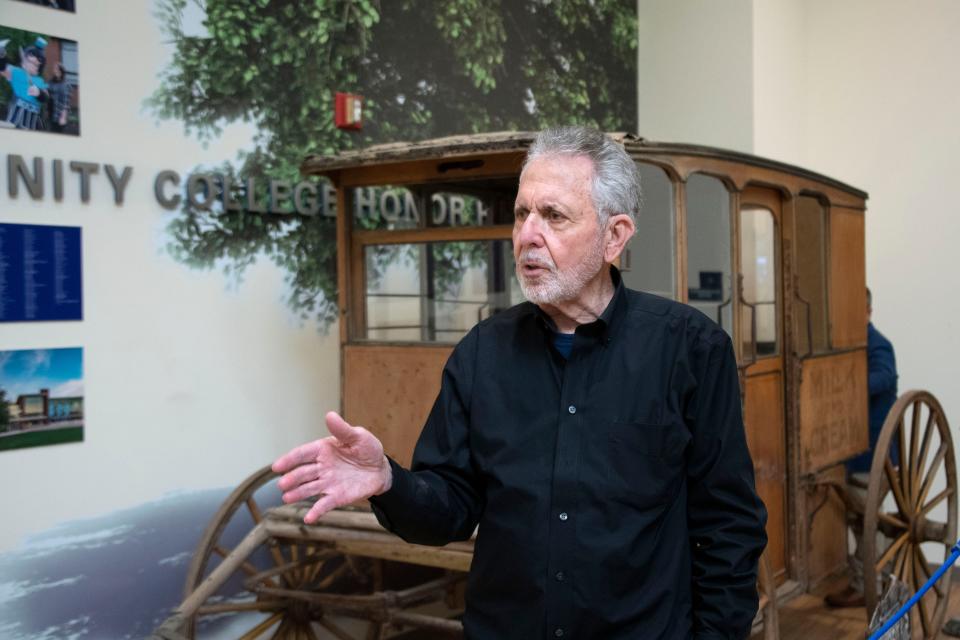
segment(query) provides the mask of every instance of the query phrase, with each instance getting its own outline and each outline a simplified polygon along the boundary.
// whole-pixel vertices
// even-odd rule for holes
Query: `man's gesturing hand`
[[[316,496],[320,497],[303,519],[306,523],[313,524],[324,514],[333,509],[386,491],[391,487],[392,474],[381,443],[375,436],[362,427],[353,427],[335,412],[326,413],[326,422],[331,436],[298,447],[279,458],[272,465],[273,471],[284,474],[279,483],[285,504]]]

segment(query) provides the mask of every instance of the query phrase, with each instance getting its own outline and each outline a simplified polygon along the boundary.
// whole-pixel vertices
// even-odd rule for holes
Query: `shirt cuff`
[[[386,456],[391,468],[391,489],[379,495],[372,496],[368,499],[374,513],[381,525],[389,531],[395,531],[388,513],[395,513],[409,504],[409,498],[414,492],[413,488],[414,480],[412,472],[404,468],[391,458]]]

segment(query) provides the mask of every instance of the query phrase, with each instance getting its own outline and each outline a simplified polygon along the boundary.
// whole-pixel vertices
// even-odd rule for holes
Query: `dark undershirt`
[[[554,332],[553,343],[555,348],[565,359],[569,359],[572,349],[575,334],[570,333],[570,334]]]

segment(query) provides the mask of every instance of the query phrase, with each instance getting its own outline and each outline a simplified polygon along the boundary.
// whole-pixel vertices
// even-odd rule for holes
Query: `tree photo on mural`
[[[389,0],[159,0],[156,15],[173,47],[173,55],[148,105],[158,117],[181,121],[187,132],[204,140],[214,140],[226,124],[244,121],[256,125],[253,149],[214,171],[240,178],[256,178],[258,197],[265,200],[268,180],[299,181],[298,165],[308,153],[330,153],[371,144],[496,130],[535,130],[551,124],[588,123],[607,130],[636,130],[636,3],[632,0]],[[284,269],[290,286],[289,305],[299,314],[327,326],[336,317],[335,222],[326,215],[303,215],[291,210],[276,214],[252,215],[240,211],[204,210],[186,200],[169,226],[169,250],[176,259],[195,268],[220,268],[236,278],[262,254]],[[334,94],[340,90],[364,96],[363,130],[349,133],[335,128],[333,118]],[[200,36],[184,28],[185,13],[202,10],[203,26]]]

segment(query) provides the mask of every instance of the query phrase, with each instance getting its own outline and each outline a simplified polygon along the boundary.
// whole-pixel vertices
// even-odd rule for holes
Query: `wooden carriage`
[[[656,143],[625,135],[614,135],[636,161],[643,179],[644,205],[637,231],[620,263],[625,285],[688,303],[717,321],[733,338],[740,369],[745,424],[759,491],[769,513],[763,603],[806,591],[846,567],[848,509],[864,514],[871,541],[880,529],[894,544],[868,547],[867,578],[889,565],[912,585],[929,570],[919,548],[950,547],[956,535],[955,465],[948,427],[937,402],[929,394],[909,395],[891,414],[861,500],[846,490],[844,462],[868,449],[865,248],[865,193],[826,176],[750,155],[692,145]],[[439,388],[440,371],[454,344],[474,323],[523,300],[513,270],[511,239],[513,205],[521,162],[534,134],[504,132],[389,145],[304,160],[303,174],[326,177],[336,190],[341,360],[341,408],[346,419],[374,431],[392,457],[408,465],[422,424]],[[460,603],[463,574],[471,559],[472,541],[437,549],[407,544],[383,531],[364,508],[333,512],[316,527],[302,526],[303,504],[264,510],[257,497],[273,476],[265,469],[239,486],[210,524],[189,571],[186,602],[163,628],[166,637],[202,635],[203,618],[252,610],[262,614],[244,637],[318,637],[320,627],[340,638],[380,638],[412,628],[457,633],[460,623],[446,618]],[[946,608],[947,589],[927,599],[922,628],[935,632]],[[242,511],[251,514],[254,529],[241,541],[226,541],[228,526]],[[410,567],[435,569],[410,583]],[[345,627],[344,618],[368,621],[360,630]],[[867,588],[871,609],[877,589]]]

